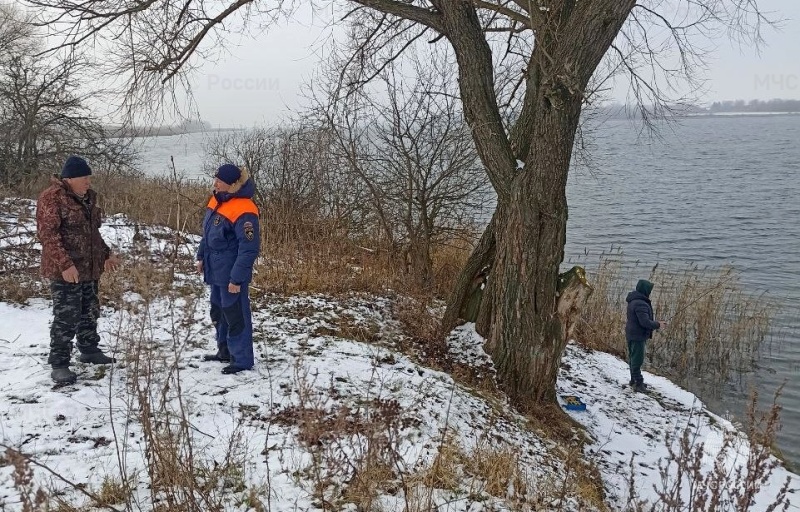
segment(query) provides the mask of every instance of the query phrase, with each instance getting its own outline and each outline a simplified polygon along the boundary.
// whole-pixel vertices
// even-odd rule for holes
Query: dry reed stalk
[[[626,265],[622,253],[602,256],[597,267],[588,269],[589,279],[596,291],[588,300],[576,333],[576,339],[588,347],[616,354],[626,359],[626,342],[624,334],[626,304],[624,299],[639,277],[645,277],[655,283],[652,299],[656,320],[669,320],[666,330],[656,332],[648,346],[647,357],[652,370],[667,374],[681,382],[693,375],[702,375],[716,382],[723,382],[739,372],[747,371],[752,368],[767,337],[776,308],[765,296],[746,292],[740,281],[740,275],[732,266],[717,269],[692,265],[678,270],[661,266],[647,272],[637,272],[635,265]]]

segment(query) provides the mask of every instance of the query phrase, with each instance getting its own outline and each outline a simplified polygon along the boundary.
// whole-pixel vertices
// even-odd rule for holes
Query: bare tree
[[[33,25],[24,13],[5,5],[0,8],[0,123],[0,183],[9,185],[48,170],[57,169],[68,153],[79,153],[92,159],[96,163],[119,163],[128,159],[126,145],[122,140],[111,140],[103,127],[89,111],[88,104],[99,93],[95,90],[85,91],[81,85],[91,74],[91,68],[87,62],[70,54],[53,55],[47,58],[36,58],[31,56],[40,43]]]
[[[25,13],[12,4],[0,4],[0,62],[6,62],[13,55],[18,55],[33,52],[35,48],[34,39],[33,15]]]
[[[351,173],[364,184],[383,239],[405,266],[408,273],[423,290],[433,286],[433,248],[456,238],[468,238],[474,230],[476,218],[483,210],[490,196],[488,179],[473,144],[472,136],[460,110],[460,104],[453,93],[454,73],[445,58],[426,51],[423,57],[415,55],[403,67],[395,62],[384,70],[370,89],[341,87],[339,76],[342,59],[329,59],[324,96],[319,100],[315,111],[332,130],[336,146]]]
[[[328,229],[332,224],[349,231],[355,219],[361,215],[362,203],[358,188],[340,172],[340,165],[332,149],[332,139],[329,131],[299,121],[294,125],[224,133],[212,140],[207,149],[208,154],[215,164],[221,161],[234,162],[247,168],[256,183],[257,200],[267,212],[269,232],[276,236],[275,243],[302,236],[311,237],[323,227],[315,225],[323,221]]]
[[[449,303],[443,327],[453,325],[474,276],[489,264],[492,268],[477,327],[489,339],[488,347],[506,391],[524,409],[555,400],[555,380],[567,336],[557,316],[559,266],[563,259],[567,216],[566,183],[582,107],[591,95],[590,81],[606,57],[611,70],[630,77],[634,97],[663,100],[674,80],[690,77],[702,55],[693,41],[725,29],[735,37],[757,39],[763,18],[756,0],[340,0],[339,5],[352,8],[345,14],[359,43],[350,62],[360,80],[368,81],[417,41],[450,45],[458,67],[460,100],[478,152],[498,199],[496,212],[467,264]],[[121,5],[113,0],[28,0],[35,5],[58,11],[56,22],[66,22],[65,45],[78,45],[99,35],[118,45],[118,66],[125,62],[133,72],[132,88],[145,85],[142,76],[166,83],[179,77],[206,38],[219,40],[234,23],[274,15],[277,9],[291,7],[282,2],[265,2],[273,10],[261,13],[257,0],[237,0],[224,4],[199,0],[134,0]],[[666,47],[667,61],[660,60]]]

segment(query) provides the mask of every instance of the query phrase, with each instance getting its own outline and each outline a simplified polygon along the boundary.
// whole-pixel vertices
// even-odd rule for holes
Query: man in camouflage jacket
[[[66,161],[59,176],[54,177],[51,184],[38,198],[36,215],[38,236],[42,246],[41,263],[41,274],[50,280],[54,316],[50,331],[51,347],[48,362],[52,367],[51,377],[58,384],[69,384],[75,382],[77,375],[69,369],[73,338],[76,338],[81,362],[96,364],[108,364],[116,361],[101,352],[98,346],[100,338],[96,328],[99,315],[98,282],[104,270],[115,270],[120,261],[111,251],[100,235],[101,211],[97,205],[97,195],[90,187],[91,170],[85,160],[71,155]]]

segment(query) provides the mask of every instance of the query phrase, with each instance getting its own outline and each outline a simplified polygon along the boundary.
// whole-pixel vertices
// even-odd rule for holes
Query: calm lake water
[[[691,263],[718,268],[729,263],[742,274],[742,283],[748,293],[761,294],[781,305],[773,324],[773,338],[779,342],[760,362],[762,369],[738,383],[723,388],[719,396],[701,396],[715,411],[740,417],[752,382],[763,400],[768,400],[785,380],[786,384],[781,397],[783,426],[777,445],[795,465],[800,465],[800,263],[800,116],[773,116],[700,117],[681,120],[680,124],[661,127],[659,140],[640,135],[640,127],[623,120],[606,121],[592,131],[594,164],[591,173],[577,166],[568,183],[569,216],[565,259],[581,259],[590,265],[613,246],[621,249],[627,262],[637,261],[642,276],[631,275],[631,287],[657,263],[670,263],[670,267],[684,268]]]
[[[748,383],[753,381],[762,398],[771,397],[780,384],[787,382],[781,398],[783,427],[778,445],[795,464],[800,466],[800,324],[800,116],[693,117],[661,128],[657,140],[641,134],[641,127],[624,120],[609,120],[594,128],[591,133],[593,166],[591,172],[578,165],[570,176],[567,192],[570,210],[567,234],[566,260],[580,260],[589,266],[614,247],[623,251],[626,261],[638,261],[639,268],[649,269],[657,263],[682,268],[691,263],[717,268],[730,263],[741,273],[746,292],[765,295],[782,306],[772,328],[781,343],[761,360],[762,369],[743,384],[729,384],[718,397],[702,397],[718,412],[740,415],[745,405]],[[208,176],[203,172],[204,146],[216,134],[210,132],[143,139],[141,149],[141,165],[149,174],[171,173],[170,155],[178,171],[193,177]],[[639,276],[631,276],[631,288]]]

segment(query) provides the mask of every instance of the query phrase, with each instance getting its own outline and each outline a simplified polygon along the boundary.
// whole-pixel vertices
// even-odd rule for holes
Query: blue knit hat
[[[92,175],[91,169],[87,163],[83,158],[73,155],[68,157],[63,166],[61,172],[61,178],[74,178]]]
[[[234,184],[241,176],[241,171],[236,165],[228,163],[229,164],[224,164],[218,168],[215,177],[227,184],[230,185]]]
[[[653,289],[654,285],[653,283],[647,280],[642,279],[637,282],[636,288],[636,292],[637,291],[648,297]]]

